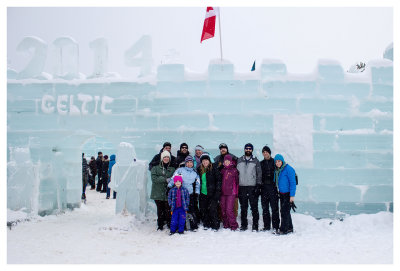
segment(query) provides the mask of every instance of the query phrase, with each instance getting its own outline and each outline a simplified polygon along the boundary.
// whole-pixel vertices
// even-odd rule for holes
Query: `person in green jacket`
[[[170,227],[171,216],[168,203],[167,194],[167,185],[169,180],[172,176],[176,168],[170,166],[170,153],[167,151],[163,151],[161,154],[161,160],[159,165],[152,167],[151,172],[152,186],[150,198],[154,200],[156,204],[157,208],[157,222],[158,226],[157,230],[163,230],[164,223],[167,222],[167,226]]]

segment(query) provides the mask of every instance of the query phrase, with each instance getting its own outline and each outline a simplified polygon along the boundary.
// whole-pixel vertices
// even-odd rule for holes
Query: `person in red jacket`
[[[220,203],[222,215],[223,225],[224,228],[229,228],[233,231],[237,230],[238,226],[234,210],[235,205],[235,201],[238,196],[239,173],[236,167],[232,157],[229,153],[224,158],[223,167],[221,171],[222,179],[222,187]]]

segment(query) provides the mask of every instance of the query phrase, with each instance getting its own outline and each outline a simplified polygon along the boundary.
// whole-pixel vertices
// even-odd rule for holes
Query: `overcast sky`
[[[222,42],[224,59],[231,61],[235,66],[237,72],[248,72],[256,59],[258,68],[264,58],[281,59],[287,66],[288,71],[292,73],[308,73],[313,71],[319,58],[338,60],[346,71],[355,61],[367,62],[373,59],[381,59],[385,49],[393,40],[393,9],[372,7],[340,8],[299,8],[239,7],[235,8],[221,7]],[[171,49],[175,50],[178,54],[175,60],[186,65],[186,69],[197,72],[205,72],[211,59],[220,58],[218,27],[215,38],[207,40],[200,44],[200,40],[205,14],[205,7],[168,7],[142,8],[138,7],[118,8],[73,8],[69,7],[47,8],[36,7],[32,8],[9,8],[7,10],[7,56],[8,66],[19,71],[28,63],[27,55],[16,52],[17,44],[26,36],[36,36],[44,40],[51,51],[53,41],[60,36],[70,36],[79,43],[80,72],[89,75],[93,73],[93,52],[89,47],[90,42],[100,37],[107,38],[109,49],[109,71],[118,73],[125,77],[135,77],[139,73],[137,68],[127,67],[124,63],[124,52],[134,44],[143,35],[151,35],[152,41],[153,71],[163,61]],[[51,58],[47,58],[45,72],[51,72]]]

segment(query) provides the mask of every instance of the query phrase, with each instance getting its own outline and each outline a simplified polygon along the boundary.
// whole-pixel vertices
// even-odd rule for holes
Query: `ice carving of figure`
[[[117,192],[116,205],[116,213],[127,212],[134,214],[138,217],[142,217],[145,213],[147,204],[147,167],[146,161],[135,160],[136,154],[134,148],[130,143],[121,142],[118,147],[116,157],[116,162],[112,168],[111,175],[111,181],[109,185],[110,188]]]
[[[33,212],[37,211],[38,205],[38,187],[39,181],[38,174],[30,158],[30,153],[28,148],[15,148],[11,151],[10,162],[7,163],[7,208],[14,210],[23,210],[27,212]]]

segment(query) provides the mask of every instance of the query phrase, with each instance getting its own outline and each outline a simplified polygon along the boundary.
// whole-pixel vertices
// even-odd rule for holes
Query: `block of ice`
[[[152,56],[152,39],[149,35],[144,35],[133,45],[125,52],[124,57],[125,65],[133,67],[140,67],[139,77],[143,77],[149,75],[151,72],[151,66],[153,61]],[[136,56],[140,55],[140,57]]]
[[[311,190],[311,197],[314,201],[321,202],[357,202],[361,201],[361,190],[357,187],[345,185],[336,185],[332,186],[324,185],[320,185],[316,186],[313,186]]]
[[[14,210],[18,210],[22,209],[27,212],[37,212],[38,208],[38,192],[40,180],[37,169],[32,162],[30,156],[29,148],[12,148],[9,161],[7,164],[7,208]]]
[[[136,160],[136,153],[134,147],[129,143],[121,142],[118,147],[116,158],[116,162],[112,168],[111,175],[111,181],[109,185],[110,188],[117,192],[116,209],[116,213],[127,212],[134,214],[138,217],[142,217],[145,213],[147,208],[147,161],[142,161]]]
[[[215,59],[210,61],[208,68],[208,74],[209,80],[232,80],[234,76],[234,66],[230,61],[226,60]]]
[[[94,62],[93,74],[89,77],[87,78],[95,78],[102,77],[106,75],[108,70],[108,44],[106,39],[104,38],[99,38],[89,43],[89,47],[93,50],[94,54]]]
[[[373,84],[393,84],[393,61],[386,59],[382,59],[380,60],[373,60],[369,61],[367,65],[370,69],[371,73],[371,80]]]
[[[276,59],[263,59],[261,66],[261,78],[264,79],[279,77],[286,75],[287,73],[286,65],[280,60]]]
[[[31,57],[30,61],[24,69],[18,73],[17,79],[36,78],[34,77],[40,76],[43,71],[45,65],[47,54],[47,43],[39,38],[31,36],[33,37],[26,37],[19,43],[17,47],[17,51],[22,52],[29,54],[33,51],[33,55]]]
[[[337,82],[335,83],[343,82],[344,78],[344,72],[342,67],[339,62],[338,62],[334,60],[330,60],[324,59],[326,60],[319,60],[318,63],[318,76],[320,81],[325,82]]]
[[[162,64],[164,65],[159,65],[157,69],[157,80],[160,81],[184,81],[185,77],[185,68],[183,64]]]
[[[53,43],[56,49],[56,56],[55,71],[54,73],[55,77],[62,78],[68,80],[75,79],[80,77],[79,72],[79,46],[77,42],[73,38],[69,37],[61,37],[56,39]]]
[[[393,61],[393,43],[392,43],[388,45],[383,54],[383,58],[388,59],[392,61]]]

